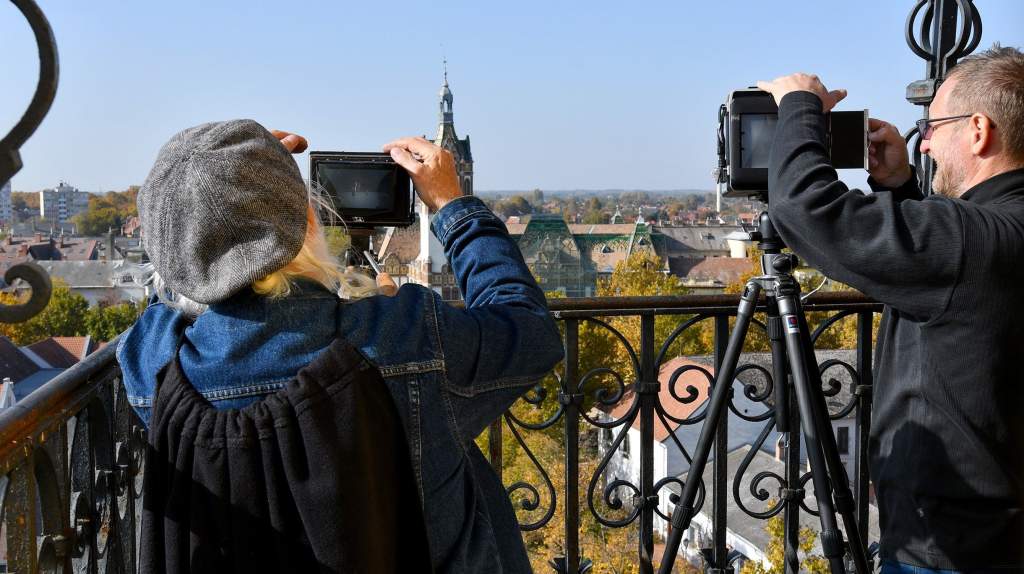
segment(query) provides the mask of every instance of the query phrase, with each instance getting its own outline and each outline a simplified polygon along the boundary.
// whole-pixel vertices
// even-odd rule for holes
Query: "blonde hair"
[[[325,234],[311,202],[307,207],[307,225],[304,243],[296,257],[282,268],[253,283],[252,288],[258,294],[274,298],[284,297],[291,293],[295,279],[302,277],[313,279],[332,292],[338,292],[345,280],[345,272],[336,258],[329,252]]]
[[[314,280],[339,297],[347,299],[357,299],[376,294],[376,283],[362,272],[346,270],[334,255],[329,252],[324,226],[321,222],[321,212],[331,225],[335,220],[344,225],[340,216],[334,209],[329,197],[316,183],[308,184],[307,224],[304,242],[295,258],[283,267],[252,283],[252,288],[257,294],[275,299],[287,296],[291,293],[297,279],[301,277]],[[154,270],[150,279],[142,283],[151,283],[159,298],[163,303],[190,316],[197,316],[204,312],[208,306],[190,299],[169,289],[159,273]]]

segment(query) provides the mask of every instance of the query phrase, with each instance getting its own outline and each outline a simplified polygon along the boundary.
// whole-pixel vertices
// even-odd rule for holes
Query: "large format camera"
[[[778,110],[771,93],[754,88],[733,91],[719,110],[719,184],[725,184],[724,197],[754,197],[765,199],[767,194],[769,155],[774,142]],[[868,169],[867,158],[867,110],[842,112],[833,111],[827,114],[827,146],[831,163],[836,169],[853,168]]]
[[[410,225],[415,221],[413,191],[409,174],[386,153],[310,151],[310,181],[320,185],[331,197],[336,211],[343,217],[348,228],[369,229],[381,226],[402,227]]]

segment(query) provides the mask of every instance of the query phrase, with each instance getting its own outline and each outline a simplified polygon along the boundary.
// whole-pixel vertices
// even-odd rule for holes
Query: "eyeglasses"
[[[929,140],[936,128],[935,123],[968,118],[972,117],[973,114],[965,114],[967,115],[962,115],[934,118],[927,118],[921,119],[916,122],[917,130],[921,134],[921,140]]]

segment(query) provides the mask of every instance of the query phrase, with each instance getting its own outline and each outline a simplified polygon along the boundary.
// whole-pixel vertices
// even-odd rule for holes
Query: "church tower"
[[[417,199],[417,210],[419,218],[420,245],[419,254],[410,269],[411,279],[417,283],[430,287],[439,293],[446,300],[453,300],[461,298],[445,258],[442,245],[431,233],[429,224],[430,214],[426,206]],[[453,154],[462,194],[473,195],[473,163],[470,145],[470,138],[459,139],[455,131],[453,111],[453,96],[448,83],[447,72],[447,61],[444,65],[443,83],[439,95],[439,121],[434,143]]]
[[[444,67],[443,84],[439,94],[439,123],[434,143],[452,153],[454,157],[463,195],[473,195],[473,162],[471,154],[469,135],[460,140],[456,134],[453,115],[453,96],[448,84],[447,71],[447,65],[445,60]]]

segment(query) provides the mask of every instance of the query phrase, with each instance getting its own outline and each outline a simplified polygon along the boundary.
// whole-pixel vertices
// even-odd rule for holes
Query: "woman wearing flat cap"
[[[429,288],[408,284],[396,290],[386,277],[377,278],[391,294],[368,294],[328,251],[320,218],[330,208],[317,190],[304,183],[291,153],[303,152],[307,142],[294,134],[270,132],[251,119],[203,124],[178,133],[163,147],[137,199],[145,249],[152,263],[155,295],[135,325],[120,338],[117,353],[129,402],[149,429],[143,505],[142,566],[147,571],[279,571],[530,572],[514,513],[502,484],[472,439],[563,358],[562,343],[543,296],[502,222],[477,197],[461,195],[452,155],[422,138],[401,138],[383,147],[412,177],[420,199],[435,213],[427,223],[442,244],[465,301],[464,310],[447,305]]]

